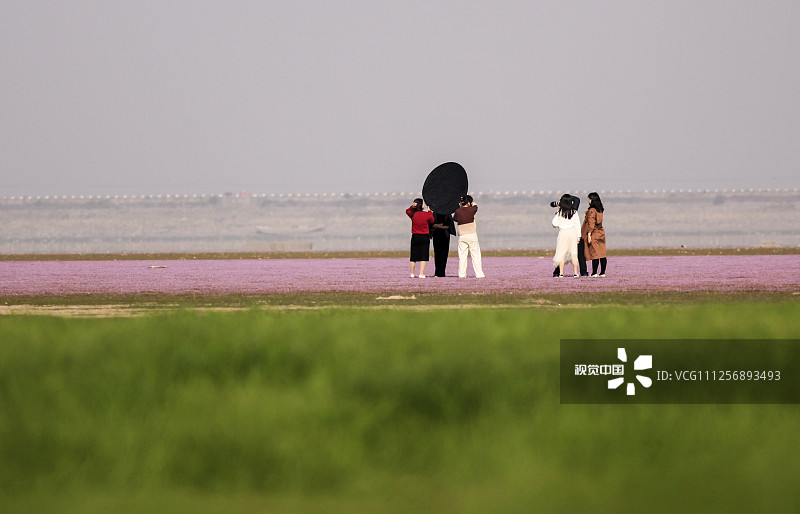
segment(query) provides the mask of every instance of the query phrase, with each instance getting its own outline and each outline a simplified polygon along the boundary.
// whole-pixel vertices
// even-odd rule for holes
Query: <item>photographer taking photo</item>
[[[430,227],[435,221],[433,213],[429,210],[425,211],[422,198],[416,198],[408,209],[406,209],[406,214],[411,218],[412,226],[412,235],[410,247],[410,278],[415,278],[415,264],[419,261],[419,278],[425,278],[425,268],[426,264],[429,259],[430,247]]]
[[[569,258],[572,263],[574,276],[579,278],[579,274],[578,242],[581,236],[580,231],[581,225],[579,217],[570,196],[565,194],[560,200],[558,209],[552,221],[552,226],[559,230],[556,249],[553,262],[558,272],[558,277],[563,277],[565,260]]]
[[[471,256],[473,268],[476,278],[484,278],[485,276],[482,270],[481,253],[477,235],[475,216],[478,206],[473,203],[473,198],[469,195],[462,197],[459,203],[460,207],[454,212],[453,219],[458,225],[458,245],[459,265],[458,276],[465,279],[467,270],[467,256]]]
[[[586,261],[584,257],[585,245],[586,244],[582,236],[578,241],[577,253],[578,257],[580,276],[584,277],[589,276]],[[580,205],[580,198],[566,193],[557,201],[550,202],[550,207],[558,209],[562,200],[567,199],[571,202],[573,211],[577,212]],[[553,277],[558,277],[560,273],[559,267],[556,263],[553,273]]]

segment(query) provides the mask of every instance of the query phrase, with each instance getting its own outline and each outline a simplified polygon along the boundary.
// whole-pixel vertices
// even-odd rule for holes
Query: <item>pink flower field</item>
[[[433,260],[428,265],[426,279],[410,278],[408,260],[395,258],[223,260],[115,261],[29,261],[0,263],[0,296],[43,295],[160,293],[165,294],[271,294],[327,291],[402,294],[419,292],[466,293],[575,293],[587,291],[604,292],[714,291],[725,292],[800,292],[800,255],[729,255],[723,256],[611,257],[605,278],[553,278],[551,258],[515,257],[484,257],[483,264],[486,279],[475,279],[470,265],[467,279],[456,278],[458,260],[452,257],[448,263],[448,277],[433,278]],[[566,272],[572,271],[568,264]]]

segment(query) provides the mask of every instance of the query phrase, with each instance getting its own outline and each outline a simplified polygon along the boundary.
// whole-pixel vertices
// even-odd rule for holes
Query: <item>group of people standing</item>
[[[450,235],[458,235],[459,277],[465,279],[467,272],[467,259],[471,257],[474,273],[477,278],[485,278],[482,268],[480,247],[477,235],[475,217],[478,207],[469,194],[460,199],[459,206],[453,215],[434,213],[430,210],[424,210],[423,199],[418,197],[406,211],[412,222],[412,231],[410,264],[411,278],[425,278],[425,267],[429,257],[431,238],[434,246],[435,277],[446,277],[445,273],[450,243]],[[415,275],[415,263],[419,263],[419,274]]]
[[[592,277],[605,277],[607,263],[606,248],[606,238],[603,222],[604,207],[598,193],[593,192],[588,195],[589,207],[585,213],[582,225],[578,213],[580,198],[564,193],[557,203],[557,210],[552,222],[553,227],[559,230],[555,255],[553,261],[555,267],[553,277],[564,277],[564,265],[568,258],[572,262],[574,277],[589,276],[586,261],[592,261]]]
[[[465,278],[467,271],[467,258],[471,257],[476,278],[486,277],[482,270],[481,253],[477,235],[475,217],[478,207],[470,195],[461,198],[460,205],[453,215],[436,213],[424,209],[423,199],[418,197],[406,211],[412,222],[412,233],[410,259],[411,278],[425,278],[425,268],[429,258],[431,239],[433,241],[436,277],[444,277],[448,257],[450,236],[458,234],[459,278]],[[586,261],[592,261],[592,277],[605,277],[607,263],[606,250],[606,238],[603,222],[604,207],[598,193],[593,192],[588,195],[589,207],[586,211],[582,225],[578,213],[581,199],[566,193],[556,202],[550,204],[558,208],[552,221],[553,227],[559,230],[554,258],[554,277],[563,277],[565,262],[572,262],[574,277],[589,276]],[[415,267],[419,262],[419,274],[415,276]]]

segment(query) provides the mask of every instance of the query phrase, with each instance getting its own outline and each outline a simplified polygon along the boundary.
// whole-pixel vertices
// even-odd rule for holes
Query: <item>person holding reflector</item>
[[[449,250],[450,235],[457,235],[454,226],[451,214],[458,208],[460,199],[468,192],[468,179],[465,169],[459,164],[455,162],[447,162],[438,166],[430,172],[425,181],[422,190],[423,199],[433,212],[436,220],[432,230],[435,264],[435,276],[444,277]]]

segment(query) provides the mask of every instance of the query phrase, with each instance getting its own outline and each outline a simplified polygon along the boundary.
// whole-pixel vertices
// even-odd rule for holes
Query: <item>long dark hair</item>
[[[416,204],[416,206],[412,208],[412,212],[415,213],[423,210],[423,204],[424,200],[421,198],[417,198],[412,202]]]
[[[601,213],[604,211],[604,208],[601,200],[597,192],[593,192],[588,195],[589,201],[589,207],[594,209]]]
[[[570,219],[574,215],[576,211],[573,207],[573,203],[569,195],[563,195],[559,201],[558,214],[566,219]]]

